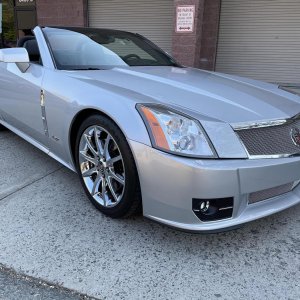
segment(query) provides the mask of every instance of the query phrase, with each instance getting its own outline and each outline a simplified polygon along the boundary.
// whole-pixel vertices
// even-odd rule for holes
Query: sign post
[[[189,5],[181,6],[181,5],[176,7],[176,33],[193,33],[194,31],[195,17],[195,5]]]

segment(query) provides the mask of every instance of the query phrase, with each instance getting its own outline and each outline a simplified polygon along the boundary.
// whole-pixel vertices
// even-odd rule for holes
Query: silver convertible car
[[[122,31],[86,28],[73,28],[35,27],[33,36],[27,36],[20,39],[17,48],[0,49],[0,126],[11,130],[67,167],[79,174],[81,183],[88,197],[101,212],[113,218],[125,217],[142,211],[143,215],[151,219],[180,229],[197,232],[224,230],[275,213],[299,203],[300,197],[300,97],[282,90],[278,86],[243,78],[185,67],[180,65],[170,56],[141,35]]]

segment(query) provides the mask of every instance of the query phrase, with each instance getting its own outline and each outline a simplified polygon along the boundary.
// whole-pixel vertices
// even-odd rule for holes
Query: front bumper
[[[248,197],[250,193],[261,191],[300,180],[300,157],[275,159],[258,159],[254,160],[244,159],[213,159],[199,160],[181,157],[162,152],[140,143],[129,141],[135,158],[139,174],[143,201],[143,210],[144,216],[164,224],[184,230],[198,232],[225,230],[227,228],[234,227],[275,213],[300,203],[300,187],[298,186],[288,193],[253,204],[248,204]],[[217,199],[233,197],[233,212],[231,218],[215,221],[202,222],[195,214],[192,209],[193,199]]]

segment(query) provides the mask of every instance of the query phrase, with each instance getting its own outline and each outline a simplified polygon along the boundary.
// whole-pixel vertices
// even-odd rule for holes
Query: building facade
[[[239,75],[256,79],[272,82],[295,85],[300,84],[300,0],[168,0],[63,0],[15,0],[35,7],[37,24],[44,26],[51,25],[74,26],[85,26],[120,29],[137,32],[147,37],[156,43],[163,49],[173,55],[180,63],[189,66]]]

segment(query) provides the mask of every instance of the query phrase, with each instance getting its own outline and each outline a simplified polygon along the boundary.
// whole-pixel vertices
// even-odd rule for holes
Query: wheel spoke
[[[103,156],[104,152],[104,150],[98,135],[97,132],[98,131],[97,127],[94,127],[94,137],[97,150],[97,152],[99,156]]]
[[[85,159],[95,165],[97,164],[97,160],[96,159],[91,157],[86,154],[86,151],[80,151],[80,155]]]
[[[91,136],[89,136],[86,134],[84,135],[86,143],[88,148],[92,153],[95,158],[96,156],[97,158],[98,154],[95,150],[92,144],[91,145],[90,137]]]
[[[102,178],[102,190],[101,197],[104,202],[104,206],[107,206],[106,190],[106,179],[104,178]]]
[[[122,160],[122,158],[120,154],[119,156],[112,158],[111,159],[107,161],[107,165],[109,166],[113,166],[113,164],[121,160]]]
[[[117,203],[119,199],[118,198],[118,197],[115,192],[110,178],[108,178],[107,183],[110,191],[114,198]]]
[[[90,177],[94,174],[97,173],[97,169],[98,168],[95,167],[91,168],[83,172],[82,175],[84,177]]]
[[[94,182],[92,191],[92,195],[95,196],[97,194],[99,194],[99,189],[100,183],[102,179],[102,178],[99,174]]]
[[[115,174],[112,170],[109,170],[108,177],[111,178],[112,178],[118,182],[123,185],[125,184],[125,182],[124,178],[123,178],[119,175]]]
[[[105,142],[103,155],[106,160],[109,160],[110,158],[109,152],[108,149],[109,143],[111,139],[111,136],[108,134],[106,139]]]

